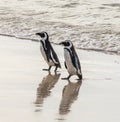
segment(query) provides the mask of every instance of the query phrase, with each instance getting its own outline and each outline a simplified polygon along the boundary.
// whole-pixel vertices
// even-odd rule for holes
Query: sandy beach
[[[61,80],[61,78],[67,76],[68,74],[63,64],[64,60],[63,55],[63,47],[59,46],[53,45],[59,57],[63,69],[59,69],[58,74],[54,74],[53,67],[51,74],[49,74],[41,69],[49,67],[44,61],[39,50],[39,43],[33,41],[16,39],[16,38],[0,36],[0,98],[0,122],[62,122],[60,121],[67,122],[120,122],[120,56],[91,51],[77,50],[78,55],[81,63],[83,76],[83,82],[77,82],[76,77],[72,77],[69,82],[66,80]]]

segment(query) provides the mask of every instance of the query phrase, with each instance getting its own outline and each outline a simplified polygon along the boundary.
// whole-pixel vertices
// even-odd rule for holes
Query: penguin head
[[[47,38],[48,40],[48,36],[47,32],[39,32],[41,33],[36,33],[37,36],[38,34],[41,38],[46,40]]]
[[[73,45],[71,41],[69,40],[65,40],[67,41],[64,41],[58,44],[65,46],[66,47],[72,47]]]

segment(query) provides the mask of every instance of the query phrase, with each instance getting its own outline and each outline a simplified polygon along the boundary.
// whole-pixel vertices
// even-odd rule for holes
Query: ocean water
[[[103,51],[114,52],[118,54],[120,54],[120,0],[114,1],[116,0],[44,0],[46,1],[40,0],[0,0],[0,33],[1,35],[5,35],[14,36],[18,38],[23,38],[27,39],[38,40],[38,37],[36,37],[35,32],[46,31],[49,33],[50,37],[50,41],[53,42],[57,43],[64,40],[70,39],[74,44],[77,48],[96,50]]]

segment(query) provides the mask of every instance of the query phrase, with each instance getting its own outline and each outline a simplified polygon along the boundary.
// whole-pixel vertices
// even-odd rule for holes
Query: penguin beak
[[[35,34],[40,36],[41,34],[42,33],[37,33]]]
[[[65,45],[65,42],[60,42],[59,45]]]

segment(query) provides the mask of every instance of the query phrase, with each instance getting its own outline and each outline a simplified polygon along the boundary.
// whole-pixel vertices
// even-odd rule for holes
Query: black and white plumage
[[[42,32],[40,33],[36,33],[37,36],[38,34],[41,38],[40,43],[40,50],[43,57],[47,63],[49,67],[48,69],[43,69],[49,71],[50,71],[51,67],[54,66],[56,67],[55,70],[56,73],[58,67],[61,68],[61,66],[58,58],[57,55],[54,50],[50,42],[49,41],[49,37],[47,33],[48,32]]]
[[[66,78],[68,79],[73,75],[77,75],[81,81],[82,77],[82,75],[80,63],[78,56],[71,41],[70,40],[66,40],[66,41],[59,43],[62,45],[64,45],[64,54],[65,62],[65,66],[69,74],[70,75]]]

